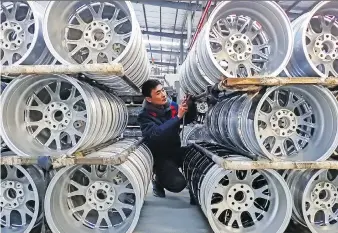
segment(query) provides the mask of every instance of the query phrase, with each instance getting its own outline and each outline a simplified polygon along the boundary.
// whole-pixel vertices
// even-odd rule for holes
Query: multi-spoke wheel
[[[5,233],[23,232],[28,233],[36,226],[41,223],[43,210],[43,196],[45,188],[44,185],[44,178],[42,172],[37,167],[31,166],[26,167],[2,165],[1,168],[1,189],[0,193],[1,219],[1,231]]]
[[[183,169],[191,190],[198,201],[214,232],[274,232],[283,233],[287,226],[291,217],[292,209],[292,201],[290,192],[284,180],[276,171],[270,170],[251,170],[245,171],[225,170],[212,162],[213,161],[195,148],[189,150],[183,165]],[[237,155],[232,151],[221,146],[208,143],[200,143],[201,146],[223,158],[231,160],[247,160],[247,158]]]
[[[127,110],[121,99],[97,89],[70,77],[61,75],[50,75],[46,76],[27,76],[18,78],[9,84],[2,96],[1,127],[2,136],[5,142],[12,151],[19,155],[59,155],[65,153],[72,153],[79,149],[90,147],[101,143],[120,135],[126,126],[127,120]]]
[[[338,232],[338,174],[337,170],[310,170],[308,171],[289,171],[286,180],[292,193],[294,198],[293,209],[293,214],[292,218],[297,222],[310,229],[312,233]]]
[[[265,156],[271,159],[302,160],[314,161],[327,159],[331,155],[338,145],[338,105],[337,101],[329,90],[325,88],[317,86],[302,86],[275,87],[267,89],[264,95],[258,94],[254,96],[250,96],[246,95],[223,101],[214,107],[229,109],[229,113],[225,114],[213,113],[216,120],[210,122],[211,127],[208,127],[212,134],[217,136],[219,142],[224,144],[231,142],[243,151],[247,151],[257,155]],[[217,125],[212,128],[212,124]]]
[[[287,68],[289,72],[292,76],[315,76],[326,77],[331,76],[338,77],[338,17],[337,19],[338,11],[338,2],[334,1],[324,1],[319,3],[308,13],[304,14],[292,22],[293,30],[294,32],[295,44],[293,53]]]
[[[70,231],[93,232],[99,230],[103,230],[106,232],[133,232],[138,220],[143,203],[144,197],[151,178],[152,168],[153,162],[151,154],[147,148],[142,145],[132,153],[126,162],[118,166],[96,166],[92,165],[67,167],[59,171],[52,180],[47,190],[45,201],[45,210],[47,222],[53,232],[72,232]],[[135,140],[123,140],[88,156],[114,156],[135,142]]]
[[[36,64],[49,64],[53,59],[46,46],[42,34],[42,20],[44,9],[44,7],[32,1],[2,1],[0,14],[1,14],[0,44],[1,56],[1,65],[16,65],[23,64],[27,65]]]
[[[182,83],[186,83],[183,89],[194,94],[201,93],[207,85],[216,83],[223,77],[249,77],[259,75],[277,76],[285,67],[290,59],[293,46],[293,42],[291,25],[287,15],[277,3],[269,1],[226,1],[220,3],[216,6],[198,37],[194,46],[190,52],[180,71]]]
[[[130,1],[107,1],[58,1],[52,2],[48,5],[44,21],[44,36],[48,47],[57,60],[64,64],[79,64],[102,63],[119,62],[123,65],[126,76],[139,87],[148,77],[150,72],[149,64],[146,51],[143,45],[142,34]],[[92,74],[91,77],[111,86],[118,91],[128,86],[116,77],[112,76],[100,77]]]

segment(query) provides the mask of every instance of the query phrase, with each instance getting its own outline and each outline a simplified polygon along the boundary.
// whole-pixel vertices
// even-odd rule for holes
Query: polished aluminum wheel
[[[61,75],[50,75],[46,76],[26,76],[18,78],[9,84],[2,96],[1,127],[1,131],[3,139],[10,149],[20,156],[37,155],[60,155],[66,153],[71,154],[77,150],[94,146],[121,135],[126,126],[128,117],[126,107],[121,99],[67,76]],[[22,135],[19,139],[17,135]]]
[[[331,76],[338,77],[338,29],[338,2],[334,1],[322,1],[314,7],[312,11],[302,15],[294,21],[292,23],[294,34],[295,44],[292,56],[287,67],[288,70],[291,75],[300,77],[313,76],[326,77]]]
[[[45,9],[44,7],[37,3],[32,1],[1,1],[1,28],[0,39],[1,61],[1,65],[16,65],[49,64],[53,58],[46,46],[42,34],[42,20]]]
[[[315,86],[305,86],[295,86],[275,87],[267,89],[265,95],[257,94],[253,96],[246,95],[234,97],[225,100],[217,104],[211,112],[207,122],[209,131],[217,141],[234,149],[242,153],[248,152],[252,154],[267,157],[270,159],[294,160],[304,161],[326,160],[338,146],[338,105],[337,101],[329,90],[323,87]]]
[[[198,37],[186,60],[183,64],[180,71],[184,91],[194,94],[198,94],[204,91],[206,86],[214,84],[221,80],[224,77],[249,77],[259,75],[277,76],[285,67],[290,59],[293,46],[293,41],[291,25],[287,15],[277,3],[269,1],[225,1],[218,4],[213,11]]]
[[[83,166],[75,166],[64,168],[58,172],[51,182],[47,190],[45,201],[45,213],[48,224],[53,232],[69,232],[73,231],[90,232],[95,232],[98,230],[102,230],[106,232],[132,232],[136,226],[151,177],[153,162],[152,156],[149,149],[142,145],[132,153],[126,162],[118,166],[97,166],[93,165]],[[136,140],[123,140],[92,154],[88,155],[90,157],[108,157],[115,156],[124,149],[136,142]]]
[[[1,219],[1,232],[8,233],[22,232],[29,233],[35,227],[41,223],[43,210],[43,197],[45,189],[44,185],[44,177],[40,169],[34,166],[29,166],[25,167],[21,166],[15,166],[1,165],[1,189],[0,193]]]
[[[293,214],[292,218],[297,222],[308,228],[312,233],[319,233],[334,232],[338,231],[338,174],[337,170],[310,170],[306,171],[289,171],[286,180],[292,193],[294,198],[293,209]]]
[[[147,80],[150,73],[150,68],[147,56],[146,50],[143,44],[142,34],[132,6],[130,2],[118,1],[53,1],[48,5],[44,21],[44,28],[43,33],[48,47],[57,60],[64,64],[82,64],[119,62],[123,65],[126,76],[139,87]],[[90,77],[110,86],[118,91],[128,88],[128,85],[114,76],[99,77],[90,73]]]
[[[251,170],[245,171],[225,170],[217,165],[202,152],[195,148],[191,148],[188,153],[183,165],[183,169],[190,188],[193,192],[195,197],[198,201],[214,232],[230,233],[235,232],[272,232],[283,233],[285,230],[290,220],[292,212],[292,202],[291,195],[286,183],[283,179],[276,171],[270,170]],[[199,145],[227,160],[248,160],[247,158],[237,155],[232,151],[218,145],[204,142]]]

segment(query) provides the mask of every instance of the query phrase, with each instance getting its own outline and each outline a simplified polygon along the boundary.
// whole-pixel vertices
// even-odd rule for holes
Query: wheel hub
[[[50,129],[55,130],[62,130],[66,128],[69,124],[70,123],[72,118],[72,114],[69,108],[65,103],[61,102],[53,102],[49,104],[48,105],[44,115],[44,119],[47,124],[50,125]]]
[[[201,113],[206,113],[208,110],[208,106],[206,102],[199,102],[201,103],[197,103],[196,107],[198,112]]]
[[[96,181],[98,182],[95,182],[89,187],[87,191],[86,198],[89,203],[92,207],[93,208],[100,211],[107,210],[111,208],[114,202],[115,196],[115,192],[114,188],[108,183],[106,182],[102,182]]]
[[[320,60],[330,62],[334,61],[336,59],[338,50],[338,38],[337,38],[331,34],[322,34],[316,38],[314,46],[314,52],[318,57]]]
[[[3,181],[1,184],[1,190],[0,205],[2,208],[9,209],[14,209],[16,208],[24,202],[24,193],[23,186],[20,182],[14,181]]]
[[[247,211],[253,205],[254,201],[254,193],[252,189],[249,185],[236,183],[238,184],[233,185],[228,192],[226,198],[228,204],[232,210],[241,212],[243,211]]]
[[[102,50],[106,49],[108,45],[111,41],[112,35],[112,31],[108,24],[102,21],[92,21],[87,27],[84,32],[84,37],[86,44],[90,47],[98,50]]]
[[[10,50],[17,50],[23,42],[24,36],[25,38],[25,33],[23,29],[17,22],[11,21],[6,21],[1,24],[1,38],[0,36],[1,43],[1,47]]]
[[[284,137],[288,137],[292,135],[292,134],[296,132],[297,124],[297,119],[295,114],[291,111],[287,109],[281,109],[277,111],[271,116],[270,121],[271,127],[274,133],[278,136]]]
[[[325,209],[330,209],[337,202],[338,196],[337,187],[335,187],[332,183],[324,182],[320,182],[315,186],[311,193],[311,200],[317,208],[324,210]]]
[[[252,44],[249,38],[249,37],[244,34],[234,34],[236,35],[232,35],[226,43],[226,50],[231,59],[235,61],[243,61],[248,59],[252,54]]]

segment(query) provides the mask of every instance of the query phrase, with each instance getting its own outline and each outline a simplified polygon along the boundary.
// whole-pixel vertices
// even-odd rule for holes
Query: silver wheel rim
[[[139,87],[148,79],[150,70],[146,51],[143,45],[142,35],[131,2],[111,1],[62,1],[49,3],[44,20],[44,26],[43,31],[46,43],[52,54],[63,64],[73,64],[102,63],[121,62],[124,68],[125,75]],[[107,76],[101,77],[94,74],[88,74],[91,78],[101,80],[100,82],[111,87],[117,92],[123,93],[132,89],[123,81],[117,81],[115,76]],[[62,22],[63,27],[60,27],[60,22],[56,23],[56,17]],[[133,51],[139,51],[137,54]]]
[[[58,232],[76,230],[81,229],[81,232],[91,232],[99,229],[108,232],[133,232],[138,220],[148,186],[151,178],[153,161],[151,154],[145,146],[142,145],[132,153],[126,162],[118,166],[75,166],[63,169],[58,172],[51,182],[47,190],[47,194],[45,200],[45,211],[47,221],[53,232]],[[137,140],[123,140],[92,154],[88,155],[90,157],[111,157],[122,151]],[[84,175],[87,179],[81,179]],[[65,194],[69,198],[64,198]]]
[[[332,153],[337,146],[338,138],[336,133],[338,128],[337,121],[337,102],[329,91],[323,87],[311,86],[296,86],[285,88],[273,88],[267,91],[260,101],[256,108],[254,125],[257,142],[262,152],[271,159],[278,157],[282,159],[307,161],[323,160],[327,159]],[[262,110],[269,107],[273,109],[267,114],[267,110]],[[334,132],[331,135],[327,134],[330,130]],[[325,140],[321,141],[324,136],[329,136]],[[285,103],[285,96],[289,101]],[[266,123],[262,127],[262,121]],[[275,139],[271,141],[271,136]],[[284,104],[280,104],[283,102],[284,98]],[[285,140],[293,142],[286,142]]]
[[[336,76],[338,75],[338,63],[337,59],[338,47],[337,43],[338,39],[337,2],[333,1],[325,1],[317,4],[310,12],[299,17],[292,23],[295,41],[295,46],[288,68],[292,76],[317,76],[321,77]]]
[[[338,107],[337,100],[327,88],[311,85],[294,86],[274,87],[270,88],[263,94],[256,94],[252,96],[246,95],[224,100],[215,105],[207,119],[208,129],[214,139],[220,143],[232,148],[242,154],[258,155],[273,160],[278,159],[300,161],[315,161],[326,160],[334,151],[338,145],[338,125],[337,121],[338,113]]]
[[[286,179],[290,190],[293,196],[293,213],[292,218],[298,223],[308,228],[313,233],[335,232],[338,227],[337,221],[338,217],[337,211],[338,205],[338,178],[336,170],[326,170],[321,170],[293,171],[288,171]]]
[[[20,155],[43,154],[54,155],[58,155],[66,153],[70,154],[79,149],[88,148],[119,136],[123,131],[126,126],[128,117],[126,107],[120,99],[72,78],[66,76],[56,75],[51,75],[41,79],[41,76],[28,76],[19,78],[13,81],[6,89],[2,97],[2,116],[1,129],[4,140],[11,150]],[[25,140],[16,140],[14,136],[18,133],[25,136]],[[12,127],[17,125],[22,125],[25,127]],[[14,93],[22,93],[19,95],[14,95]]]
[[[248,77],[260,75],[277,76],[286,66],[291,56],[293,45],[293,40],[291,24],[284,10],[276,2],[262,1],[226,1],[218,4],[211,14],[207,22],[201,31],[187,58],[183,64],[180,73],[181,82],[186,84],[182,85],[184,90],[193,94],[200,94],[210,84],[212,85],[218,82],[224,77]]]
[[[2,177],[6,172],[6,176],[1,181],[1,194],[0,198],[1,210],[1,216],[6,216],[1,221],[1,227],[4,232],[30,232],[41,217],[41,206],[42,202],[40,202],[38,189],[32,177],[27,170],[20,166],[2,166]],[[36,171],[31,170],[33,177]]]
[[[5,19],[1,24],[0,48],[1,52],[1,65],[37,64],[49,64],[53,58],[46,47],[42,34],[42,30],[41,26],[42,16],[40,12],[44,12],[44,7],[35,2],[15,1],[5,1],[1,3],[1,16]]]
[[[231,181],[227,190],[225,186],[218,184],[225,176],[235,176],[235,171],[225,171],[220,169],[209,181],[211,183],[206,188],[207,196],[207,214],[210,224],[215,232],[256,232],[256,229],[264,230],[271,232],[284,232],[288,224],[291,217],[291,195],[285,182],[279,174],[274,171],[269,170],[259,171],[248,171],[246,176],[247,178],[243,180],[239,180],[231,185]],[[245,212],[251,213],[249,214],[256,217],[251,218],[252,223],[239,220],[241,223],[240,225],[237,220]],[[246,183],[246,179],[255,182],[266,180],[266,184],[256,189]],[[211,205],[211,196],[216,193],[222,195],[224,200]],[[227,210],[232,210],[232,215],[223,222],[219,221],[218,217]],[[258,207],[258,201],[262,202],[264,199],[271,202],[269,206],[265,203],[265,206]]]

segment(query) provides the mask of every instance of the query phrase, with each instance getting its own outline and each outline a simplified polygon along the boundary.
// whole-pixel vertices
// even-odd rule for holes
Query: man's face
[[[146,97],[147,101],[153,104],[158,105],[162,105],[166,104],[167,100],[167,96],[166,92],[163,87],[162,85],[158,85],[156,88],[152,89],[151,93],[151,97]]]

